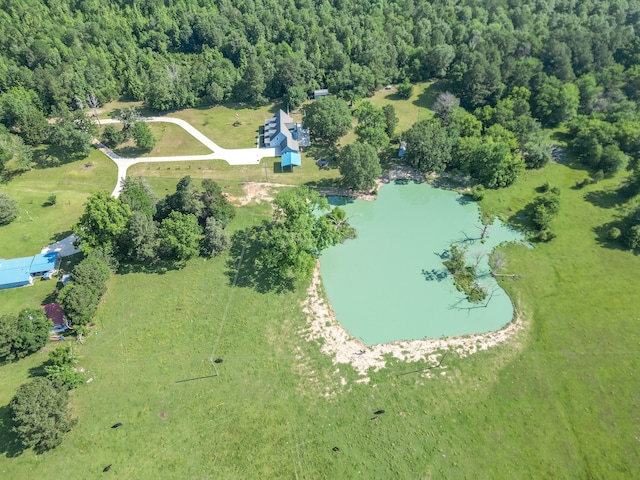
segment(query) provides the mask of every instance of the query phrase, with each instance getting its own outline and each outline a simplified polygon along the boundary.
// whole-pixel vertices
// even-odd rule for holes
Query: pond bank
[[[393,342],[368,346],[352,336],[338,321],[330,304],[323,295],[319,261],[314,271],[311,283],[307,291],[307,297],[303,304],[303,309],[307,316],[307,326],[301,334],[308,341],[320,342],[320,352],[332,357],[334,364],[349,364],[362,376],[366,376],[369,370],[378,371],[386,366],[387,360],[385,356],[390,356],[404,362],[417,362],[426,360],[433,367],[437,366],[445,352],[453,352],[461,358],[493,347],[514,338],[518,332],[522,331],[525,325],[520,312],[516,309],[513,321],[500,330],[483,334],[476,334],[454,337]],[[421,376],[428,377],[446,374],[446,364],[442,364],[442,369],[424,370]],[[363,381],[368,382],[368,376]]]

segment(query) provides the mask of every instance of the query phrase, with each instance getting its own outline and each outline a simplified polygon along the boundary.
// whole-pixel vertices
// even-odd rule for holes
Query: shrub
[[[18,203],[15,199],[4,193],[0,193],[0,225],[5,225],[10,223],[16,219],[19,213]]]
[[[124,136],[121,131],[118,130],[114,124],[108,124],[104,129],[101,140],[103,144],[110,148],[114,148],[124,141]]]
[[[534,237],[534,239],[540,242],[548,242],[552,240],[556,236],[550,229],[546,228],[545,228],[536,233]]]
[[[412,96],[413,92],[413,86],[409,81],[408,79],[405,79],[402,84],[399,85],[397,91],[399,97],[403,99],[408,99]]]
[[[74,368],[78,361],[77,354],[73,345],[69,343],[66,343],[49,353],[49,365],[45,366],[45,370],[47,374],[47,378],[58,388],[72,389],[81,385],[85,382],[83,374]]]
[[[485,189],[483,185],[479,184],[474,186],[471,190],[471,194],[472,198],[476,201],[481,201],[484,197],[485,193]]]
[[[607,234],[608,238],[612,240],[616,240],[620,238],[621,234],[621,230],[620,229],[616,227],[612,227],[612,228],[608,230]]]

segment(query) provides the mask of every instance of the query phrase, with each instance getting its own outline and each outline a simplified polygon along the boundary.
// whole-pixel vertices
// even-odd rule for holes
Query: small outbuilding
[[[42,308],[44,309],[46,317],[52,320],[54,326],[65,325],[65,317],[64,312],[60,304],[56,302],[54,302],[43,306]]]
[[[281,161],[281,169],[284,169],[285,166],[289,166],[293,172],[293,166],[301,166],[301,155],[296,152],[287,152],[282,156]]]
[[[314,91],[314,96],[313,94],[314,99],[319,99],[317,98],[325,97],[329,95],[329,90],[327,89],[319,89]]]
[[[403,157],[405,156],[407,146],[406,141],[402,141],[401,140],[400,145],[398,152],[398,157],[402,158]]]

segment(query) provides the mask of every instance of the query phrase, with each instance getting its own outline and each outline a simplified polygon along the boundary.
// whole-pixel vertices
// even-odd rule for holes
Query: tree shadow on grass
[[[508,217],[508,224],[516,228],[520,231],[526,234],[530,233],[536,229],[531,219],[533,214],[533,209],[532,202],[522,208],[512,215]]]
[[[618,188],[614,190],[598,190],[585,193],[584,198],[585,200],[595,206],[606,209],[616,208],[624,204],[627,198]]]
[[[84,259],[84,255],[81,251],[79,253],[72,255],[64,257],[61,260],[60,266],[60,270],[66,272],[71,272],[75,266],[79,263]]]
[[[130,273],[139,273],[163,275],[172,270],[180,270],[186,266],[186,262],[174,260],[156,260],[158,261],[144,262],[120,262],[117,269],[117,273],[124,275]]]
[[[0,174],[0,183],[7,184],[13,179],[28,171],[28,168],[16,167],[18,168],[4,168]]]
[[[43,363],[38,366],[32,367],[28,369],[29,377],[33,378],[36,377],[42,377],[46,376],[45,365],[50,365],[49,361]]]
[[[58,167],[70,163],[85,159],[88,155],[78,152],[70,152],[60,147],[49,145],[34,149],[33,156],[33,161],[35,169],[42,169]]]
[[[133,158],[140,157],[144,154],[149,152],[151,150],[148,150],[132,146],[124,146],[113,149],[113,152],[122,157],[127,158]]]
[[[609,236],[609,231],[613,228],[620,228],[620,221],[612,221],[599,226],[597,226],[592,229],[596,236],[595,240],[598,245],[604,248],[615,250],[630,252],[630,249],[623,244],[619,239],[611,239]],[[633,251],[634,256],[640,253],[637,249]]]
[[[4,455],[8,458],[15,458],[22,454],[24,450],[16,434],[11,430],[12,426],[9,409],[9,405],[0,407],[0,455]]]
[[[276,292],[281,293],[295,290],[295,279],[285,275],[279,270],[267,267],[258,260],[261,247],[255,236],[260,229],[265,227],[266,221],[260,226],[252,227],[237,231],[231,236],[231,245],[225,271],[231,286],[250,288],[260,293]]]
[[[417,99],[412,102],[415,106],[422,108],[431,108],[436,99],[439,95],[445,91],[442,85],[438,82],[434,82],[426,88],[418,95]]]
[[[53,243],[60,241],[72,235],[74,233],[70,230],[65,230],[67,231],[58,232],[51,235],[50,240]]]

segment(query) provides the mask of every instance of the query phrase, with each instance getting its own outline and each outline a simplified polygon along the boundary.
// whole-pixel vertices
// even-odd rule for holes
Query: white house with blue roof
[[[266,147],[276,148],[276,155],[282,156],[288,153],[300,153],[301,147],[310,146],[310,138],[308,132],[302,125],[297,123],[286,113],[282,110],[278,110],[275,115],[266,121],[264,125],[264,143]]]
[[[35,277],[47,275],[52,275],[59,267],[60,260],[58,252],[50,252],[42,254],[38,254],[31,257],[26,257],[6,260],[0,258],[0,290],[5,289],[23,286],[32,285]]]

